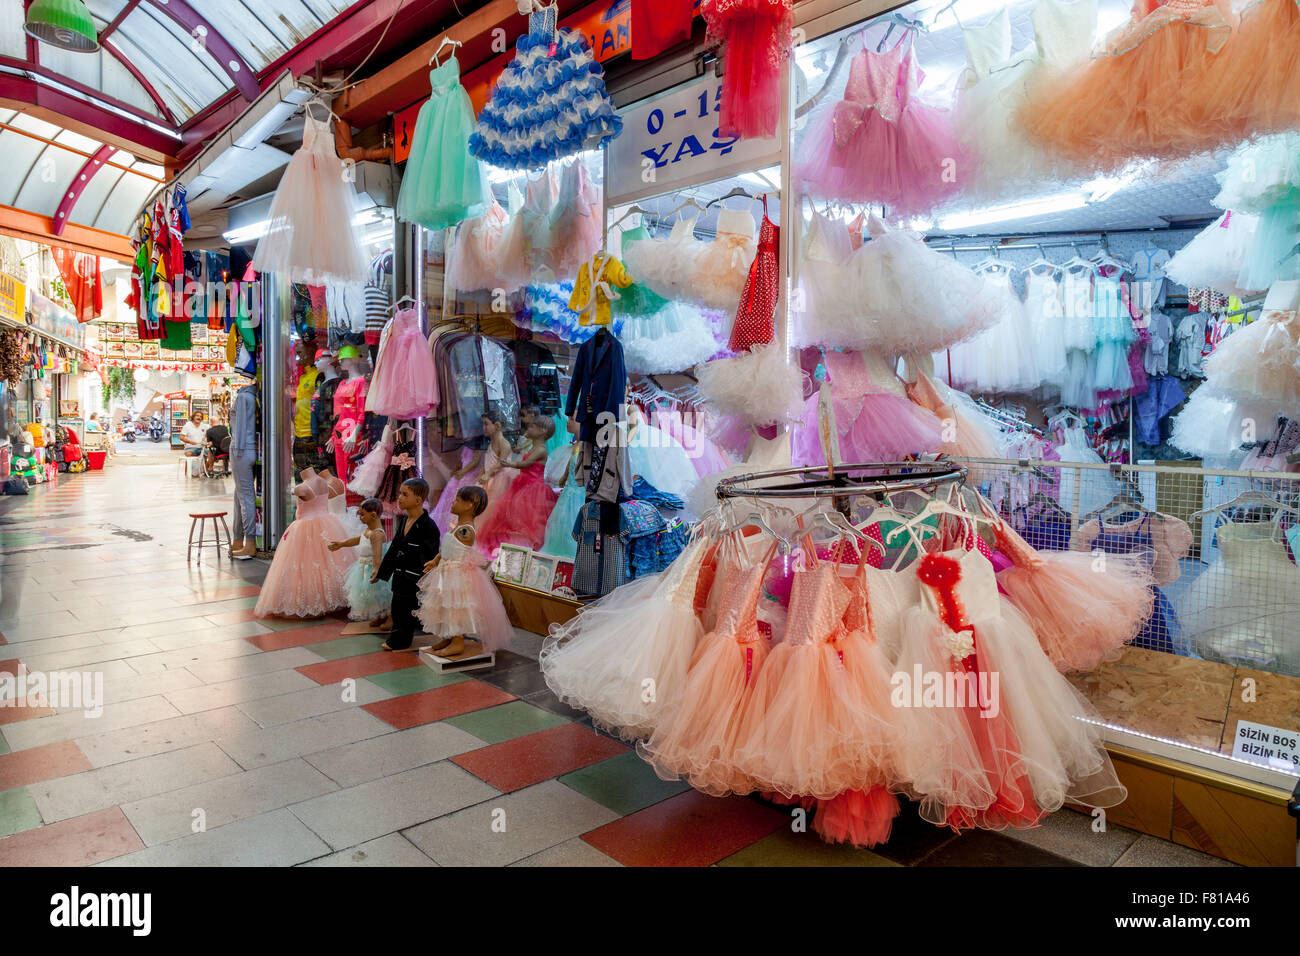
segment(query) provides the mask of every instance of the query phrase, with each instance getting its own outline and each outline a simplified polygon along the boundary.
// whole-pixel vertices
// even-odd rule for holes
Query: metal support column
[[[286,513],[285,498],[291,486],[293,426],[291,398],[287,399],[289,384],[291,303],[289,284],[279,275],[264,272],[259,280],[262,340],[262,432],[261,436],[262,470],[263,549],[270,550],[275,547],[290,519]]]

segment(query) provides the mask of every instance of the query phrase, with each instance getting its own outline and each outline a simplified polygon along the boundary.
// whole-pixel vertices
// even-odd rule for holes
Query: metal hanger
[[[388,310],[391,313],[396,311],[404,304],[408,302],[413,305],[418,305],[415,299],[409,295],[406,295],[397,300]]]
[[[789,554],[793,549],[791,542],[784,536],[779,534],[768,524],[763,515],[757,511],[753,511],[739,521],[723,529],[723,534],[728,535],[740,531],[749,526],[755,526],[777,541],[779,554]]]
[[[693,207],[701,213],[707,212],[706,207],[702,205],[694,196],[690,196],[682,204],[660,217],[662,219],[667,219],[675,215],[688,207]]]
[[[737,186],[723,196],[717,197],[706,203],[704,208],[706,209],[718,203],[722,203],[731,198],[739,196],[754,200],[758,197],[741,187]]]
[[[634,204],[620,217],[610,224],[611,229],[615,227],[633,215],[639,214],[645,217],[651,217],[653,214]]]

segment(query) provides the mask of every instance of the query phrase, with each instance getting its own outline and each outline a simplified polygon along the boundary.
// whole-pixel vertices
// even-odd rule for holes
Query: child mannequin
[[[533,443],[519,464],[504,462],[502,468],[519,472],[489,518],[485,519],[479,536],[484,550],[491,555],[504,543],[515,543],[537,550],[543,546],[547,523],[558,496],[546,483],[544,474],[547,457],[546,441],[553,435],[555,428],[552,418],[540,417],[531,420],[524,433]]]
[[[424,565],[425,575],[419,582],[420,605],[417,615],[425,630],[440,639],[429,649],[443,658],[454,659],[466,653],[465,637],[474,635],[485,651],[496,651],[507,647],[514,632],[499,594],[484,568],[488,562],[474,546],[475,538],[473,520],[487,508],[487,494],[476,485],[460,489],[451,506],[454,523],[451,534],[441,540],[440,555]]]
[[[368,498],[359,505],[357,514],[365,529],[361,535],[330,543],[329,548],[331,552],[362,545],[361,552],[346,577],[350,621],[367,621],[373,627],[380,629],[392,629],[391,611],[392,591],[389,583],[374,580],[375,570],[381,565],[386,543],[386,536],[381,524],[382,504],[378,499]]]
[[[334,553],[329,546],[329,542],[347,537],[343,524],[328,508],[330,490],[329,481],[309,468],[301,473],[302,482],[292,491],[299,500],[297,516],[286,530],[277,548],[254,610],[254,616],[317,617],[346,605],[347,597],[344,582],[350,563],[348,556]]]
[[[397,503],[399,511],[393,539],[379,566],[372,576],[372,583],[383,580],[392,582],[392,631],[388,640],[381,648],[386,651],[411,651],[415,629],[419,623],[415,615],[418,605],[417,586],[425,567],[439,552],[440,536],[437,528],[424,507],[430,490],[428,484],[423,478],[411,478],[403,482],[399,490]]]
[[[482,459],[483,469],[478,482],[488,494],[488,508],[476,523],[481,528],[491,521],[499,503],[516,475],[516,471],[507,469],[504,466],[513,453],[510,445],[504,434],[504,416],[495,409],[491,409],[482,416],[482,425],[487,446]]]

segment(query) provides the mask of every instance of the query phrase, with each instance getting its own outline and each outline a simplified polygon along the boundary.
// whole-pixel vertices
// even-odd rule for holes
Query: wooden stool
[[[221,530],[225,530],[227,551],[232,550],[233,544],[225,518],[227,511],[218,513],[189,513],[192,520],[187,549],[187,565],[191,563],[191,551],[195,548],[200,549],[200,561],[202,556],[201,549],[205,546],[204,541],[205,526],[207,520],[213,520],[215,542],[211,546],[221,547]],[[194,544],[194,531],[197,524],[199,532],[198,544]]]

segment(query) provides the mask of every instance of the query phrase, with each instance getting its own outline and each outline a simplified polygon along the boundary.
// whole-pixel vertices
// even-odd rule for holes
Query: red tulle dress
[[[729,350],[740,353],[754,347],[771,343],[775,335],[774,319],[779,293],[779,228],[767,216],[767,200],[763,197],[764,214],[755,256],[739,301],[729,341]]]
[[[792,0],[703,0],[699,10],[707,25],[709,38],[723,43],[724,70],[719,122],[719,135],[747,138],[774,137],[778,128],[781,105],[781,76],[792,47]]]
[[[546,482],[544,475],[545,459],[522,468],[498,501],[490,516],[484,523],[478,537],[480,547],[491,557],[503,543],[515,544],[535,550],[540,550],[545,540],[546,525],[558,497]]]

